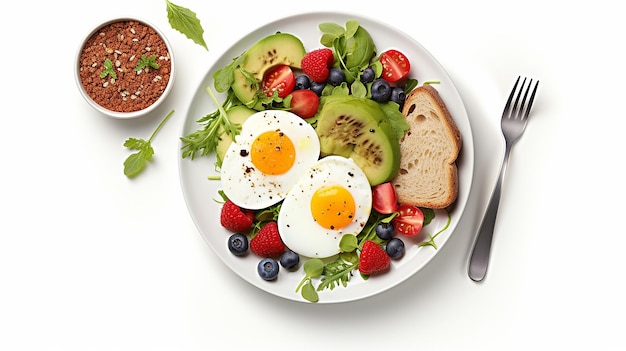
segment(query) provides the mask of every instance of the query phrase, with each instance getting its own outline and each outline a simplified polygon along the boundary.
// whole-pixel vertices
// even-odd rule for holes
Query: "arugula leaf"
[[[158,63],[156,61],[156,56],[152,55],[148,57],[147,58],[145,54],[143,54],[140,59],[139,59],[137,64],[134,69],[134,71],[139,71],[148,67],[155,69],[158,69],[159,67]]]
[[[385,120],[392,128],[395,133],[398,140],[401,140],[404,136],[405,132],[409,130],[410,127],[403,114],[400,112],[398,104],[392,101],[388,101],[384,103],[379,103],[379,105],[383,110],[388,118]]]
[[[139,151],[128,156],[124,163],[124,173],[127,177],[131,178],[136,176],[144,170],[148,162],[152,160],[154,152],[151,142],[161,128],[174,112],[173,109],[160,123],[152,134],[148,140],[136,138],[128,138],[124,143],[125,147],[131,150],[135,150]]]
[[[167,15],[170,24],[172,28],[180,32],[196,43],[204,47],[208,52],[208,48],[203,38],[204,30],[201,25],[200,20],[197,18],[196,13],[187,8],[175,4],[167,0],[166,1]]]
[[[234,139],[239,133],[240,126],[231,122],[226,113],[226,109],[233,104],[236,99],[233,92],[229,91],[227,99],[220,105],[211,88],[207,86],[206,90],[219,109],[209,114],[198,120],[198,123],[204,124],[203,127],[180,138],[183,143],[182,150],[182,157],[185,158],[189,157],[193,160],[200,152],[200,156],[205,156],[210,154],[215,151],[221,135],[226,132]]]
[[[103,71],[100,74],[100,78],[104,78],[108,75],[109,75],[114,79],[116,79],[116,73],[114,69],[113,70],[113,65],[112,61],[108,58],[103,62],[104,67]]]
[[[328,288],[332,290],[339,284],[346,288],[348,282],[352,276],[353,271],[358,268],[359,258],[357,252],[350,252],[348,253],[342,253],[333,261],[324,265],[323,275],[317,288],[317,291],[321,291]]]

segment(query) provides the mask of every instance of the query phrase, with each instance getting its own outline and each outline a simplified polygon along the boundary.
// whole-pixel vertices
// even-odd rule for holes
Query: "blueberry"
[[[293,251],[289,250],[286,250],[280,257],[280,265],[289,270],[294,268],[298,265],[300,258],[298,254]]]
[[[247,251],[249,246],[248,237],[241,233],[235,233],[230,236],[228,240],[228,247],[231,252],[235,255],[239,256],[244,255]]]
[[[395,259],[401,258],[404,255],[405,251],[405,245],[403,241],[401,239],[397,238],[393,238],[387,242],[385,249],[389,257]]]
[[[385,240],[389,240],[394,236],[395,232],[395,230],[392,224],[388,222],[381,222],[376,225],[375,230],[376,234],[380,239]]]
[[[310,88],[311,82],[310,77],[305,74],[301,74],[296,77],[295,87],[294,90],[305,90]]]
[[[279,270],[279,264],[275,259],[271,258],[263,258],[258,264],[257,269],[258,275],[263,279],[267,281],[273,280],[277,278]]]
[[[329,72],[329,77],[328,75],[327,82],[333,86],[337,86],[346,81],[346,76],[344,72],[341,69],[337,68],[331,68]]]
[[[379,102],[383,102],[388,101],[391,95],[391,87],[388,82],[383,79],[379,78],[372,83],[371,90],[371,99]]]
[[[360,78],[361,82],[366,83],[373,82],[375,78],[375,72],[373,68],[372,67],[368,67],[361,73],[361,77]]]
[[[401,110],[404,103],[406,98],[406,95],[403,89],[399,87],[394,87],[391,92],[390,100],[397,103],[400,107]]]
[[[311,81],[310,86],[310,90],[311,90],[317,94],[320,97],[323,91],[326,86],[326,83],[318,83],[314,81]]]

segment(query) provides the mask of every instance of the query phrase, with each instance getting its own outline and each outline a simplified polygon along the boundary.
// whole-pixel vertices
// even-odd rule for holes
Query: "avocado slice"
[[[383,183],[392,179],[398,171],[400,162],[400,148],[398,139],[391,125],[387,122],[385,113],[378,103],[368,99],[355,97],[351,95],[337,95],[328,97],[324,102],[318,118],[316,131],[319,137],[322,156],[334,154],[350,158],[363,170],[372,186]]]
[[[231,122],[236,124],[241,125],[246,121],[248,117],[257,112],[257,111],[242,105],[236,105],[226,110],[226,114]],[[231,144],[233,140],[231,136],[227,133],[224,133],[224,130],[222,126],[220,126],[220,138],[216,146],[216,153],[218,161],[220,164],[223,159],[226,152]]]
[[[249,48],[243,55],[240,65],[234,71],[234,81],[231,86],[234,93],[241,102],[250,108],[254,108],[258,110],[263,109],[258,100],[257,93],[266,71],[277,65],[282,64],[291,66],[292,68],[301,69],[301,59],[305,56],[306,51],[302,42],[298,37],[288,33],[275,33],[262,39]]]

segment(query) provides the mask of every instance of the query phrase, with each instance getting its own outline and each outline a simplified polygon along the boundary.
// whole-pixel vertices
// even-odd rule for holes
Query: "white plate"
[[[455,230],[467,202],[473,175],[474,159],[473,140],[468,116],[461,98],[449,76],[432,55],[411,37],[387,25],[368,18],[333,12],[323,12],[297,15],[272,22],[252,32],[236,43],[219,58],[206,74],[194,95],[183,126],[182,135],[186,135],[200,128],[197,120],[216,109],[205,89],[208,85],[213,88],[213,73],[226,65],[260,39],[278,31],[295,34],[302,40],[307,51],[321,47],[318,25],[324,22],[333,22],[343,26],[349,20],[355,20],[371,34],[379,52],[395,47],[406,54],[412,64],[412,77],[418,79],[419,83],[430,80],[440,80],[436,86],[458,126],[463,138],[463,148],[458,162],[459,170],[459,192],[455,207],[451,212],[450,227],[435,238],[438,250],[430,246],[418,247],[418,240],[405,239],[407,249],[404,258],[392,261],[392,269],[383,275],[371,277],[366,281],[361,278],[357,270],[345,288],[340,285],[332,290],[319,291],[319,303],[334,303],[358,300],[380,293],[406,280],[425,266],[441,249]],[[179,164],[182,189],[191,216],[203,238],[221,260],[235,273],[248,282],[269,293],[291,300],[306,302],[295,289],[304,276],[301,263],[299,271],[290,272],[281,268],[277,280],[268,283],[258,276],[256,269],[259,258],[252,254],[242,257],[233,256],[227,248],[227,239],[230,233],[220,227],[219,220],[220,205],[213,199],[219,199],[217,192],[220,182],[208,180],[206,176],[217,175],[214,165],[215,156],[180,159]],[[435,219],[423,232],[433,234],[445,225],[447,218],[444,213],[439,213]],[[222,102],[225,96],[218,95]]]

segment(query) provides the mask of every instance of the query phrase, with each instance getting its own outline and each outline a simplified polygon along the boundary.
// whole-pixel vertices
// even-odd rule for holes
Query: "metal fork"
[[[524,91],[527,79],[528,78],[524,78],[518,92],[516,93],[521,77],[518,77],[506,103],[501,120],[501,127],[505,142],[505,153],[496,185],[489,201],[487,209],[480,225],[469,263],[468,275],[474,281],[482,281],[486,274],[490,254],[495,223],[501,196],[501,191],[510,153],[512,147],[524,132],[537,89],[539,81],[536,82],[529,99],[527,100],[533,80],[531,78]]]

